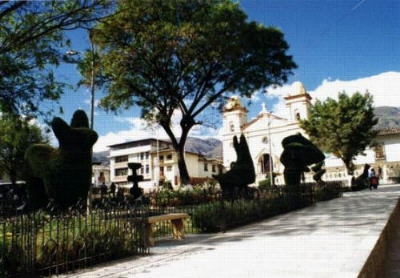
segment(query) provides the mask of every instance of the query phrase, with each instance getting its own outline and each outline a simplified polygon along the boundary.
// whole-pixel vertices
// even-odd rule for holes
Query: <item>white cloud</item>
[[[348,81],[324,79],[321,84],[314,90],[309,92],[313,98],[323,101],[329,97],[333,98],[337,98],[338,92],[345,91],[350,95],[356,92],[364,93],[367,91],[374,97],[374,106],[400,106],[400,95],[398,91],[400,87],[400,72],[386,72],[377,75]]]
[[[84,102],[86,104],[90,106],[91,106],[91,99],[85,99]],[[99,107],[98,106],[100,102],[100,100],[96,99],[95,98],[94,105],[95,107]]]
[[[398,91],[400,87],[400,72],[385,72],[377,75],[347,81],[336,79],[338,80],[333,80],[329,77],[323,80],[321,84],[317,86],[314,90],[309,90],[308,92],[312,97],[314,101],[317,99],[323,101],[329,97],[332,98],[337,99],[338,92],[346,91],[350,96],[356,92],[364,93],[367,91],[374,97],[374,106],[400,106],[400,95]],[[294,81],[293,83],[274,88],[268,88],[266,91],[267,96],[271,99],[278,99],[278,101],[273,107],[273,112],[278,115],[283,116],[287,113],[287,111],[283,97],[289,94],[294,94],[296,91],[296,85]]]

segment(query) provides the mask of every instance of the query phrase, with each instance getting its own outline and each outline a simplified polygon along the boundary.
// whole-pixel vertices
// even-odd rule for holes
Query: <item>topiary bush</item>
[[[232,197],[237,193],[241,194],[245,193],[248,188],[248,185],[255,182],[255,171],[252,158],[249,149],[247,142],[243,133],[240,137],[240,143],[235,135],[233,139],[233,144],[235,151],[237,155],[237,160],[232,165],[230,170],[225,173],[218,175],[212,175],[218,181],[223,192],[224,196],[228,196]]]
[[[50,198],[59,206],[63,208],[76,204],[80,200],[86,200],[91,181],[92,170],[91,162],[92,148],[98,137],[97,133],[89,128],[88,118],[83,110],[78,110],[74,113],[70,126],[59,117],[53,119],[51,126],[59,142],[59,148],[55,149],[48,145],[38,144],[33,145],[28,148],[25,155],[26,160],[29,167],[27,177],[27,192],[33,208],[37,208],[44,207]]]
[[[282,144],[284,150],[282,154],[280,159],[283,165],[285,166],[284,173],[285,184],[288,186],[297,186],[300,184],[301,178],[304,172],[310,171],[308,167],[309,165],[323,161],[325,158],[324,154],[310,141],[298,133],[298,134],[287,137],[283,139]]]

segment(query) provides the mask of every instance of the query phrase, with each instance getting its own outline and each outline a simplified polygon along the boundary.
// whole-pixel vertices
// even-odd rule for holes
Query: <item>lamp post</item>
[[[90,84],[91,100],[90,127],[93,131],[94,125],[94,112],[95,106],[94,108],[95,102],[95,65],[94,67],[95,61],[95,49],[93,41],[93,33],[91,28],[89,31],[89,36],[91,48],[91,80]]]
[[[271,114],[267,111],[265,103],[262,103],[262,111],[267,114],[267,120],[268,118],[267,127],[268,136],[269,152],[269,170],[270,182],[273,187],[274,184],[273,174],[272,159],[272,151],[271,132],[271,127],[270,129],[271,121]]]
[[[94,121],[95,99],[95,78],[96,74],[95,69],[95,47],[93,41],[93,34],[90,28],[89,32],[90,46],[91,59],[90,64],[90,85],[89,83],[91,97],[90,102],[90,124],[89,128],[93,130],[94,126]],[[66,57],[67,56],[74,56],[78,55],[81,56],[81,52],[73,50],[69,50],[65,52]],[[82,61],[82,57],[79,57],[78,60],[73,60],[69,62],[71,63],[78,63]]]

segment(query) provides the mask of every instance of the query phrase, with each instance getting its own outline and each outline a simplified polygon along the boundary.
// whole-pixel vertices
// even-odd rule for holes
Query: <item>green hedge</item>
[[[246,224],[297,209],[312,205],[318,201],[323,201],[341,197],[341,187],[339,183],[333,184],[327,184],[323,186],[314,186],[313,194],[305,192],[299,193],[287,192],[284,188],[274,193],[269,191],[262,192],[259,198],[250,200],[246,199],[241,199],[233,201],[217,201],[210,203],[197,206],[192,213],[192,219],[193,227],[201,232],[218,232],[230,228]]]

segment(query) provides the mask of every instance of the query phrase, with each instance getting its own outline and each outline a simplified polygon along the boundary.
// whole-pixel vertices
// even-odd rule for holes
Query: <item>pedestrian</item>
[[[101,199],[103,199],[107,194],[107,187],[105,183],[104,182],[101,186],[100,191],[101,195]]]
[[[369,187],[371,191],[373,189],[371,188],[377,189],[379,181],[379,180],[375,172],[374,168],[373,167],[370,171],[369,176],[369,182],[370,186]]]
[[[115,198],[116,188],[116,187],[115,183],[111,183],[110,187],[110,191],[113,198]]]
[[[118,188],[116,198],[117,196],[117,200],[120,204],[121,203],[124,201],[124,193],[122,188],[120,188],[122,187]]]

